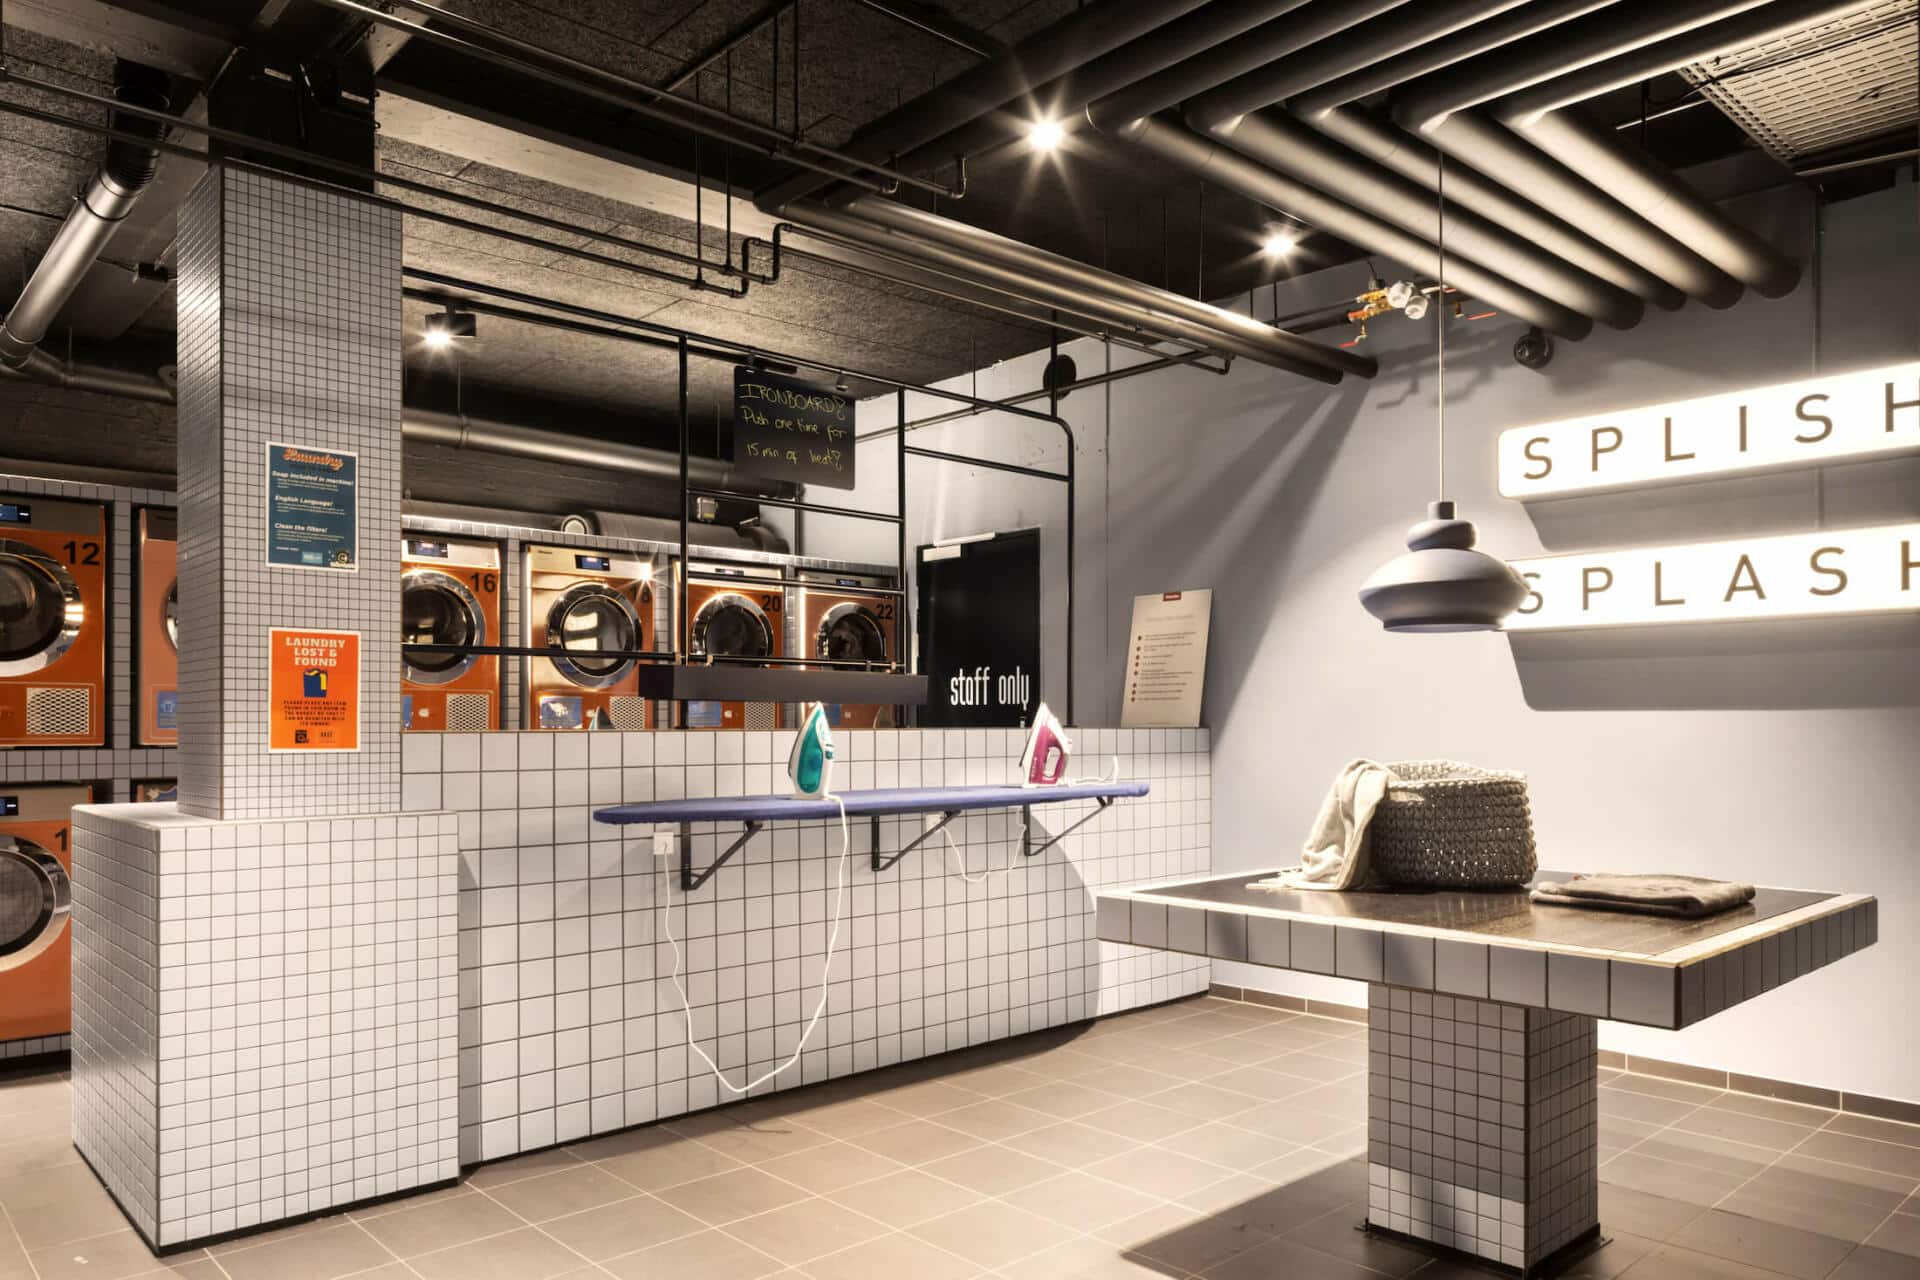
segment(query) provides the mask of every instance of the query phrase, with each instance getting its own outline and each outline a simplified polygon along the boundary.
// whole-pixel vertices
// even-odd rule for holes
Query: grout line
[[[20,1250],[20,1255],[27,1268],[29,1275],[35,1280],[39,1280],[40,1273],[32,1258],[30,1253],[12,1220],[11,1214],[4,1205],[0,1205],[0,1223],[4,1223],[8,1232]]]

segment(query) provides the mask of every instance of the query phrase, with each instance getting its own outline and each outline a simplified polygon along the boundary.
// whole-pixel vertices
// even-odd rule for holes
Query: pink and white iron
[[[1043,702],[1038,706],[1020,761],[1021,785],[1025,787],[1057,786],[1063,780],[1072,750],[1072,743],[1061,724]]]

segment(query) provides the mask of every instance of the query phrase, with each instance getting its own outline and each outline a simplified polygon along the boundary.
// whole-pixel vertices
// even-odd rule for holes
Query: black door
[[[1024,727],[1038,704],[1040,683],[1040,538],[1038,530],[1022,530],[962,543],[919,547],[917,632],[922,670],[929,676],[929,700],[918,712],[918,723],[930,727]]]

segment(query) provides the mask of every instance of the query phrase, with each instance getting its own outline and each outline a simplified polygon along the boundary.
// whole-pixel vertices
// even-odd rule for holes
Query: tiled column
[[[1595,1017],[1369,984],[1369,1225],[1529,1271],[1558,1251],[1597,1233],[1597,1062]]]
[[[185,1244],[452,1180],[458,1164],[458,815],[441,811],[401,814],[399,667],[401,224],[397,209],[368,198],[215,163],[179,215],[180,803],[82,806],[74,814],[74,1141],[147,1242],[157,1248]],[[359,633],[358,749],[269,753],[269,632],[276,626]],[[268,565],[268,444],[357,455],[355,570]]]
[[[326,816],[397,811],[400,806],[398,592],[401,478],[402,218],[392,206],[246,169],[214,165],[179,212],[180,789],[182,812],[213,818]],[[359,631],[361,655],[359,751],[268,753],[269,626]],[[266,445],[272,441],[357,454],[358,570],[313,570],[267,565]]]

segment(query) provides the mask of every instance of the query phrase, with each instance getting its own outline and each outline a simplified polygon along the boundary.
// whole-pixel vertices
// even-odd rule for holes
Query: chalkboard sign
[[[736,365],[734,377],[733,463],[742,474],[841,489],[855,488],[854,402],[847,396],[775,374]]]

